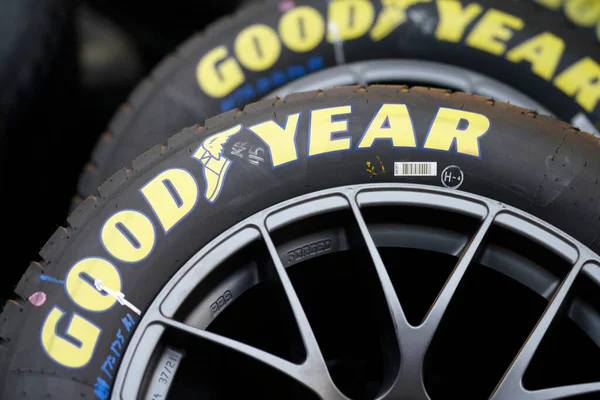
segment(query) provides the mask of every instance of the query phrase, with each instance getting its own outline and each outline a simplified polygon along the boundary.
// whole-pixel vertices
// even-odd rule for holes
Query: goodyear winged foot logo
[[[203,166],[203,171],[205,182],[205,197],[208,202],[213,203],[216,201],[221,191],[229,168],[231,164],[231,160],[224,156],[224,146],[232,136],[240,132],[242,125],[240,124],[231,128],[207,137],[200,145],[192,156],[200,162]]]

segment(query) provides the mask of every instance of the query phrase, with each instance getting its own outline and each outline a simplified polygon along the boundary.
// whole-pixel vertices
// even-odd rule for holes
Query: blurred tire
[[[76,179],[73,169],[75,157],[67,154],[74,148],[78,148],[79,140],[73,136],[74,128],[80,123],[77,96],[78,76],[76,39],[73,15],[77,0],[5,0],[0,2],[0,180],[1,206],[7,211],[5,220],[12,233],[4,240],[3,248],[12,250],[5,252],[8,277],[0,282],[0,293],[7,296],[11,288],[11,274],[21,275],[29,258],[39,250],[37,242],[53,230],[66,211],[65,199],[60,193],[69,194]],[[40,203],[37,193],[56,193],[51,201]],[[25,220],[33,223],[40,229],[32,230],[17,222]]]
[[[600,50],[593,35],[575,27],[564,16],[530,1],[481,0],[477,2],[450,0],[371,1],[367,0],[334,0],[327,3],[321,0],[269,1],[247,5],[233,16],[220,20],[182,45],[153,71],[150,77],[140,84],[110,123],[107,133],[100,139],[80,179],[78,191],[81,198],[95,192],[97,187],[137,154],[164,140],[168,134],[217,114],[256,100],[303,76],[313,76],[315,71],[362,62],[403,59],[434,62],[442,66],[458,67],[500,82],[530,98],[556,116],[592,133],[600,118],[600,109],[597,105],[600,95]],[[377,80],[356,83],[381,83]],[[421,80],[410,84],[428,84]]]
[[[18,129],[21,122],[36,105],[36,101],[44,95],[44,91],[48,89],[51,77],[66,59],[63,58],[67,47],[73,44],[73,32],[72,15],[74,0],[7,0],[0,3],[0,147],[5,157],[7,134]]]
[[[189,36],[202,29],[216,19],[233,11],[244,0],[230,0],[210,1],[210,7],[203,1],[172,0],[168,2],[168,5],[163,2],[152,2],[137,0],[133,0],[117,2],[110,0],[90,0],[90,4],[108,17],[128,33],[135,41],[142,52],[147,67],[151,68]]]

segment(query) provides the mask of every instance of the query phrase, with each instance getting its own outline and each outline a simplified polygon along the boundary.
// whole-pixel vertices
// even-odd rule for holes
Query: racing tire
[[[293,94],[283,99],[268,99],[246,106],[245,111],[233,110],[207,120],[205,126],[192,126],[171,137],[165,145],[156,146],[133,161],[132,168],[120,170],[99,188],[100,197],[90,196],[69,216],[67,228],[59,227],[41,250],[41,261],[32,263],[14,290],[16,298],[5,305],[0,322],[0,399],[14,399],[26,393],[30,398],[107,398],[139,318],[131,305],[143,313],[172,276],[205,245],[237,223],[276,204],[321,190],[358,185],[394,184],[422,192],[434,188],[449,195],[464,193],[482,196],[526,212],[566,232],[595,253],[600,253],[600,233],[598,172],[600,168],[600,146],[596,138],[551,117],[475,95],[417,87],[395,86],[357,86]],[[338,245],[314,244],[315,252]],[[111,296],[120,292],[128,303],[119,301]],[[547,233],[539,237],[540,243],[551,242]],[[459,219],[448,226],[463,227]],[[288,263],[286,252],[280,257]]]
[[[403,2],[358,0],[324,2],[320,0],[268,1],[247,4],[232,16],[221,19],[184,43],[140,84],[110,122],[107,130],[100,138],[80,178],[75,204],[96,191],[99,185],[138,154],[163,141],[167,132],[173,132],[235,107],[240,107],[283,89],[289,84],[320,72],[331,70],[334,77],[342,73],[351,74],[353,81],[333,85],[394,83],[440,87],[475,93],[554,115],[585,131],[596,133],[600,114],[596,94],[597,78],[600,74],[600,51],[592,32],[577,28],[562,14],[530,1],[481,0],[477,2],[416,0]],[[401,76],[397,79],[365,76],[372,70],[384,67],[374,64],[406,59],[417,64],[388,67],[396,70],[411,69],[418,75],[431,70],[427,78]],[[486,86],[487,81],[500,82],[535,102],[520,102]],[[309,85],[302,84],[282,94],[330,87],[320,82]],[[450,74],[450,68],[460,68],[456,78],[437,79]],[[355,23],[349,24],[351,14],[357,16]],[[333,33],[331,26],[338,26],[339,33]],[[353,71],[343,68],[358,65]],[[463,81],[463,72],[469,76]]]

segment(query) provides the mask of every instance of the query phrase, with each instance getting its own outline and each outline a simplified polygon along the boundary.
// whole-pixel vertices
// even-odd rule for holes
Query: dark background
[[[67,25],[59,56],[41,68],[49,70],[43,82],[22,95],[27,97],[26,106],[0,113],[0,119],[10,120],[5,135],[6,140],[0,143],[0,195],[2,208],[4,233],[0,245],[4,267],[4,276],[0,281],[0,292],[4,301],[11,297],[12,290],[29,264],[40,259],[38,253],[50,236],[63,224],[70,210],[79,199],[73,198],[78,177],[88,159],[96,141],[106,128],[111,117],[136,85],[166,56],[188,37],[222,16],[233,12],[240,0],[199,1],[173,0],[168,1],[114,0],[55,0],[66,5],[60,11]],[[18,37],[25,37],[26,30],[36,26],[36,21],[26,21],[32,25],[0,17],[0,50],[5,33],[20,31]],[[12,68],[15,77],[28,71],[20,65],[21,57],[5,57],[0,64]],[[0,92],[10,84],[10,77],[0,82]],[[25,43],[16,55],[27,52],[32,43]],[[31,8],[39,4],[31,1]]]

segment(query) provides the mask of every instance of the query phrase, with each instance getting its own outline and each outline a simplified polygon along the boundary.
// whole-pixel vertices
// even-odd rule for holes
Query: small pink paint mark
[[[278,4],[278,7],[281,12],[285,12],[295,7],[295,2],[291,0],[285,0],[287,1],[283,1]]]
[[[47,296],[44,292],[34,292],[28,299],[35,307],[40,306],[44,304],[46,300]]]

